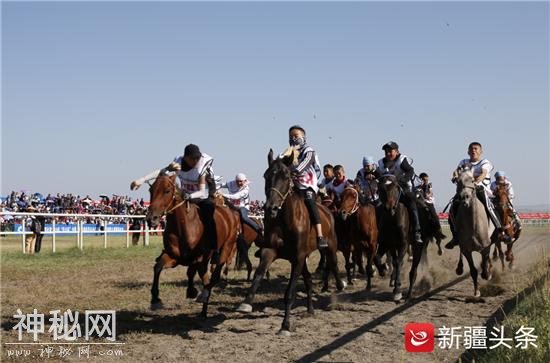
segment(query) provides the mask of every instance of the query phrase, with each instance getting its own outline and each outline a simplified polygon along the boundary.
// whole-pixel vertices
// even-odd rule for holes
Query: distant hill
[[[516,210],[520,213],[524,213],[545,212],[550,212],[550,204],[539,204],[537,205],[517,206],[516,205]]]

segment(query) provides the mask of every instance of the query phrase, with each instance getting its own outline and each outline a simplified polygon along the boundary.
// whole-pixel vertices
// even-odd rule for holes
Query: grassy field
[[[531,287],[525,297],[520,293],[519,297],[523,299],[516,304],[511,300],[513,308],[505,317],[501,324],[505,327],[506,335],[512,337],[521,326],[533,328],[535,329],[533,334],[537,335],[537,349],[519,349],[521,348],[509,349],[502,348],[492,350],[485,354],[478,357],[477,361],[485,363],[518,362],[530,363],[541,362],[550,362],[550,282],[548,279],[550,276],[550,256],[544,260],[539,262],[530,272],[531,280],[529,284]]]
[[[57,237],[57,253],[51,253],[51,237],[45,237],[41,254],[27,255],[21,253],[21,238],[1,238],[0,313],[2,324],[2,342],[17,342],[17,336],[12,327],[18,322],[12,317],[18,308],[27,313],[35,309],[44,313],[51,311],[117,310],[117,340],[123,343],[124,358],[108,360],[119,362],[163,361],[172,362],[189,361],[202,362],[239,360],[244,363],[262,361],[295,361],[305,354],[322,348],[335,351],[324,356],[325,361],[398,361],[400,356],[411,362],[454,361],[463,352],[438,350],[432,355],[424,356],[404,353],[402,332],[406,322],[430,321],[436,326],[459,326],[483,324],[505,299],[510,299],[549,269],[547,264],[534,265],[542,256],[550,234],[549,228],[529,228],[525,232],[523,242],[516,246],[518,266],[513,272],[500,272],[500,267],[495,263],[495,278],[482,286],[485,302],[475,304],[468,300],[472,293],[470,277],[395,315],[394,311],[403,307],[392,302],[387,280],[375,276],[373,292],[365,292],[365,281],[361,278],[342,293],[321,294],[319,276],[314,277],[316,316],[310,317],[305,313],[304,298],[299,298],[293,311],[293,320],[296,327],[295,338],[283,340],[275,335],[282,319],[283,293],[289,271],[289,262],[277,260],[271,267],[272,280],[261,284],[253,315],[242,316],[234,311],[241,302],[250,284],[245,280],[246,272],[231,270],[227,280],[214,290],[208,320],[197,319],[202,306],[185,298],[186,268],[166,269],[161,275],[160,294],[166,308],[160,311],[149,311],[150,293],[154,261],[162,249],[161,236],[151,236],[150,246],[137,245],[125,248],[126,236],[109,237],[108,249],[103,249],[103,236],[85,236],[83,252],[76,248],[76,236]],[[544,286],[522,301],[501,325],[515,328],[523,323],[535,327],[540,348],[526,352],[519,349],[491,352],[476,359],[491,362],[547,362],[550,324],[549,290],[547,281]],[[429,246],[431,264],[426,276],[431,289],[456,279],[454,271],[458,255],[457,249],[437,257],[435,246]],[[337,346],[334,342],[367,325],[378,321],[377,325],[355,339]],[[12,361],[23,362],[42,362],[35,351],[34,356]],[[315,251],[309,260],[310,271],[315,268],[318,256]],[[89,362],[105,362],[104,358],[97,356]],[[0,356],[3,361],[7,356],[4,347]],[[339,260],[343,276],[342,257],[340,253]],[[298,291],[304,290],[300,281]],[[25,341],[33,339],[26,334]]]

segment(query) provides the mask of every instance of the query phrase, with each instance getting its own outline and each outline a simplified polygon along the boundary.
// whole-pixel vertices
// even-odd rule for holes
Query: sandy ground
[[[41,358],[37,346],[19,347],[31,350],[31,355],[25,358],[8,357],[6,342],[17,342],[17,334],[12,328],[17,321],[12,317],[17,307],[29,313],[34,307],[42,312],[57,309],[70,309],[81,311],[88,309],[117,309],[117,341],[124,344],[113,346],[92,346],[90,358],[78,357],[78,346],[73,346],[73,353],[62,361],[105,361],[128,362],[150,361],[169,362],[291,362],[295,361],[308,362],[453,362],[462,354],[462,349],[442,350],[436,346],[433,353],[407,353],[404,347],[404,326],[410,322],[431,322],[436,327],[483,325],[505,300],[513,296],[526,285],[528,269],[549,247],[549,229],[528,229],[514,247],[517,261],[515,269],[502,271],[499,263],[493,263],[493,279],[488,282],[481,280],[482,300],[472,302],[473,286],[465,260],[465,274],[460,279],[454,272],[458,256],[458,248],[437,257],[435,244],[429,247],[429,266],[423,266],[414,302],[397,304],[392,301],[388,278],[375,277],[373,291],[365,292],[365,280],[359,278],[341,293],[334,292],[334,280],[330,281],[332,292],[321,294],[319,278],[315,279],[315,316],[306,315],[305,297],[298,297],[292,314],[293,332],[291,337],[276,336],[282,320],[284,291],[290,264],[279,260],[272,266],[272,281],[261,283],[253,313],[244,315],[235,311],[249,286],[242,272],[230,272],[228,280],[213,291],[208,319],[197,318],[202,305],[185,298],[184,267],[164,271],[161,280],[160,296],[166,309],[152,312],[149,308],[152,261],[149,256],[123,261],[88,261],[75,267],[69,262],[62,268],[54,268],[45,273],[11,267],[2,269],[2,361],[60,361],[59,357]],[[318,256],[316,252],[307,263],[314,271]],[[410,264],[406,261],[404,270],[408,273]],[[408,280],[404,279],[403,288],[408,288]],[[297,290],[304,290],[301,280]],[[118,353],[123,356],[100,356]]]

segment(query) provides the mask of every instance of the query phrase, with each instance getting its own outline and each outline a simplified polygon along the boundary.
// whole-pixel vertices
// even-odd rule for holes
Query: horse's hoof
[[[409,256],[408,259],[409,262],[413,261],[413,256]]]
[[[246,313],[251,313],[253,310],[252,306],[250,304],[242,303],[242,305],[241,303],[237,309],[237,312]]]
[[[482,271],[481,274],[482,279],[489,280],[491,279],[492,275],[487,271]]]
[[[462,275],[464,271],[463,272],[463,267],[457,267],[455,271],[456,274],[460,276],[461,275]]]
[[[158,310],[163,309],[164,306],[163,305],[162,301],[159,301],[155,303],[151,303],[151,305],[150,309],[153,310]]]
[[[347,286],[349,284],[345,283],[347,282],[342,280],[342,285],[340,289],[338,290],[340,291],[344,290]]]
[[[187,289],[186,297],[189,299],[193,299],[197,297],[198,293],[198,290],[195,288],[190,288],[192,289]]]
[[[475,290],[474,295],[474,297],[478,298],[481,297],[480,291],[479,290]]]
[[[207,302],[210,295],[210,293],[207,289],[203,290],[201,294],[196,298],[196,302],[200,303],[204,303]]]
[[[394,294],[393,299],[394,302],[399,302],[402,298],[402,293],[399,292],[399,293]]]
[[[392,287],[394,286],[394,281],[392,280],[390,280],[389,286]]]
[[[290,331],[282,329],[277,333],[278,336],[285,337],[290,337],[291,335]]]

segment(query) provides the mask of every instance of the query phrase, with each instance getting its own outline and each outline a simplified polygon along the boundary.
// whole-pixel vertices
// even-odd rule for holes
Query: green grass
[[[537,279],[541,283],[533,289],[533,292],[524,299],[507,315],[502,323],[496,324],[504,326],[507,337],[513,337],[518,329],[522,326],[534,328],[533,334],[538,336],[536,343],[538,347],[537,348],[530,346],[530,349],[522,349],[514,347],[510,349],[503,347],[496,348],[478,357],[477,361],[487,363],[520,362],[524,363],[537,362],[550,362],[550,283],[547,278],[550,274],[550,257],[544,257],[531,272],[532,280],[533,285]]]

